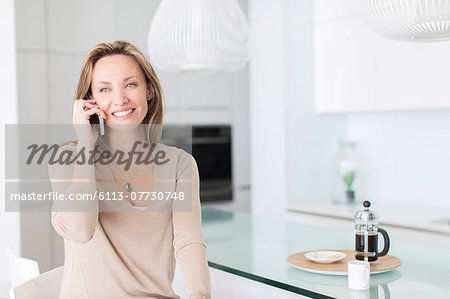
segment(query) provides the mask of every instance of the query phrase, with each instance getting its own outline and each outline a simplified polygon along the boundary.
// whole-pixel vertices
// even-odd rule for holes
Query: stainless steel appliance
[[[231,127],[228,125],[219,125],[209,126],[204,125],[187,126],[165,125],[163,131],[161,143],[176,146],[183,149],[192,154],[196,161],[198,166],[200,179],[200,202],[223,201],[231,201],[233,197],[232,186],[232,180]]]

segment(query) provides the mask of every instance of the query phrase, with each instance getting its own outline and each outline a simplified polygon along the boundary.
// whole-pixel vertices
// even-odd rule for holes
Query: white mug
[[[352,289],[359,290],[368,290],[370,287],[370,263],[366,261],[360,261],[354,260],[348,262],[348,287]]]
[[[350,290],[349,293],[349,299],[370,299],[371,297],[371,295],[370,290]],[[374,297],[377,298],[382,298],[380,297]]]

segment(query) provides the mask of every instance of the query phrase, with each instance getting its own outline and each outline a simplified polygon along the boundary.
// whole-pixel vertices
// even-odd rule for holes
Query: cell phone
[[[91,124],[99,124],[100,128],[100,135],[105,135],[105,133],[104,120],[102,116],[98,116],[97,114],[92,114],[94,115],[91,115],[89,120]],[[86,98],[89,99],[93,99],[93,97],[91,91],[88,91],[87,95],[86,93]]]
[[[99,116],[100,126],[100,135],[103,135],[101,136],[105,135],[104,120],[102,116]]]

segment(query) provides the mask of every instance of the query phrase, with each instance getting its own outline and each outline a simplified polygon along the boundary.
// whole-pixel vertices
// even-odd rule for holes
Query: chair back
[[[63,276],[64,266],[60,266],[60,267],[53,269],[38,276],[18,286],[10,291],[10,298],[13,299],[58,299]]]
[[[27,281],[36,277],[40,274],[38,263],[36,261],[17,256],[12,252],[10,248],[6,248],[9,263],[10,273],[11,287],[14,288],[19,285]]]

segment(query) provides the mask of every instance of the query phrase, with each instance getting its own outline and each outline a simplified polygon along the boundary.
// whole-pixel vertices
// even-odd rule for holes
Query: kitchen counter
[[[423,205],[404,204],[394,203],[380,203],[372,205],[371,210],[380,216],[379,221],[380,225],[385,225],[431,232],[450,236],[450,209],[446,208],[431,207]],[[335,218],[345,219],[353,221],[354,214],[358,210],[363,210],[362,202],[352,203],[315,202],[314,202],[307,202],[299,204],[287,204],[287,211],[297,212],[330,217]]]
[[[333,229],[255,216],[245,213],[221,211],[206,207],[202,207],[202,227],[207,247],[208,262],[211,267],[308,297],[321,298],[450,298],[450,252],[448,248],[407,241],[392,239],[390,254],[400,258],[404,264],[396,270],[371,276],[371,287],[369,291],[354,291],[347,288],[347,277],[316,274],[300,270],[288,264],[285,259],[293,253],[315,249],[353,249],[354,240],[353,231],[340,229]]]

